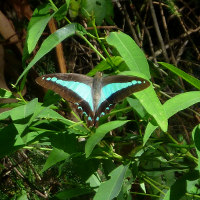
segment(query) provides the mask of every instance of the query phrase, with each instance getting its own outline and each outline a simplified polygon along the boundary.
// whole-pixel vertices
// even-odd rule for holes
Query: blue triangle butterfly
[[[97,73],[94,78],[79,74],[71,73],[64,74],[60,73],[51,74],[42,76],[37,78],[36,81],[38,84],[46,88],[54,91],[66,100],[72,103],[79,112],[80,114],[84,114],[86,117],[87,125],[97,127],[99,122],[100,117],[102,117],[113,109],[116,103],[135,92],[142,90],[146,88],[150,85],[149,81],[138,77],[132,76],[118,75],[114,76],[102,77],[102,73],[98,72]]]

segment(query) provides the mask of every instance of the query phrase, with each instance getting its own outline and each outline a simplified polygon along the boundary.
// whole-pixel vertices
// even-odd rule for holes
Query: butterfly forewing
[[[81,113],[85,114],[88,121],[88,124],[92,123],[92,119],[94,118],[93,101],[92,94],[92,88],[93,78],[83,75],[76,74],[72,73],[65,74],[59,73],[55,74],[51,74],[42,76],[37,78],[36,81],[37,83],[45,88],[50,89],[54,91],[60,95],[62,97],[73,104],[76,109]]]

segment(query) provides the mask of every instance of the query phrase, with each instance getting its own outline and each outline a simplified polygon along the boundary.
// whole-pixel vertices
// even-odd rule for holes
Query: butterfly
[[[73,73],[57,73],[45,75],[37,78],[36,82],[43,87],[52,90],[57,93],[66,100],[72,103],[75,108],[80,114],[84,114],[86,117],[86,121],[88,126],[93,126],[98,127],[100,117],[104,116],[112,110],[117,103],[133,93],[144,89],[150,86],[150,82],[144,79],[134,76],[116,75],[112,76],[102,77],[102,73],[97,72],[94,78],[79,74]]]

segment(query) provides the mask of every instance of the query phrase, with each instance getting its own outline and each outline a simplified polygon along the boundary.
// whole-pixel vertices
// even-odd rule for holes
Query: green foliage
[[[113,6],[111,1],[109,0],[82,0],[81,7],[81,12],[83,15],[83,16],[87,18],[89,22],[90,22],[94,17],[97,25],[101,25],[102,24],[104,19],[109,23],[111,24],[112,23],[111,19],[113,16]]]
[[[200,126],[195,127],[192,134],[198,159],[189,152],[191,146],[185,145],[185,141],[176,140],[168,132],[168,120],[174,115],[190,106],[200,102],[200,91],[186,92],[173,97],[162,104],[152,84],[149,88],[136,93],[127,99],[128,108],[125,103],[109,114],[112,121],[104,123],[108,116],[103,117],[101,124],[97,129],[89,129],[82,121],[74,122],[65,118],[57,112],[60,108],[61,99],[51,92],[47,94],[44,103],[40,103],[36,98],[28,102],[21,98],[14,104],[1,104],[1,107],[12,108],[5,112],[0,113],[0,118],[3,124],[0,129],[0,157],[11,156],[18,150],[30,148],[34,151],[49,151],[48,157],[39,171],[43,175],[55,168],[55,178],[61,179],[59,189],[49,194],[51,199],[70,199],[74,197],[90,199],[131,199],[134,187],[138,187],[137,194],[155,197],[162,199],[179,199],[186,195],[192,199],[192,195],[199,195],[199,190],[200,148],[199,140]],[[42,43],[39,50],[18,79],[16,85],[22,79],[26,80],[26,75],[33,66],[37,62],[63,40],[76,36],[80,38],[103,59],[88,75],[93,75],[98,71],[110,72],[118,74],[132,75],[150,79],[150,73],[148,63],[143,52],[129,36],[121,32],[112,32],[107,36],[100,39],[97,31],[95,36],[85,30],[80,23],[69,23],[47,37]],[[44,5],[40,8],[36,9],[28,27],[28,31],[24,53],[24,60],[32,53],[47,24],[52,17],[63,11],[63,6],[68,10],[69,0],[58,10],[51,5]],[[97,6],[104,5],[106,1],[84,1],[83,9],[96,19],[97,24],[101,24],[103,20],[113,15],[110,2],[105,13]],[[198,89],[200,81],[166,63],[159,63]],[[95,39],[99,42],[105,57],[90,43],[88,37]],[[0,98],[7,98],[14,97],[11,92],[1,89]],[[18,198],[27,199],[27,191],[22,190]],[[127,115],[127,111],[131,110],[131,116]],[[177,178],[175,171],[179,173],[180,178]],[[161,131],[156,135],[156,129]],[[69,9],[73,7],[73,0]],[[49,12],[52,7],[54,12]],[[132,134],[139,131],[138,135]],[[122,63],[125,67],[121,68]]]

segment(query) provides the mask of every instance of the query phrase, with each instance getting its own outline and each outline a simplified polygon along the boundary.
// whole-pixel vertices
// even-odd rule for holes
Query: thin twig
[[[164,43],[160,30],[157,19],[153,5],[152,0],[149,0],[150,8],[151,13],[154,24],[155,29],[159,42],[160,43],[163,54],[166,61],[167,62],[169,62],[169,60],[166,49]]]
[[[172,48],[170,44],[170,39],[167,25],[164,13],[163,8],[160,1],[159,2],[161,15],[164,29],[165,29],[166,37],[168,41],[170,53],[171,55],[172,62],[176,67],[177,63],[178,62],[176,62],[174,54]]]
[[[139,14],[135,8],[134,9],[135,13],[142,25],[146,34],[147,34],[148,40],[149,40],[149,44],[152,55],[154,62],[157,63],[157,61],[155,53],[153,44],[150,33],[149,32],[149,31],[146,26],[144,22],[141,18]]]

